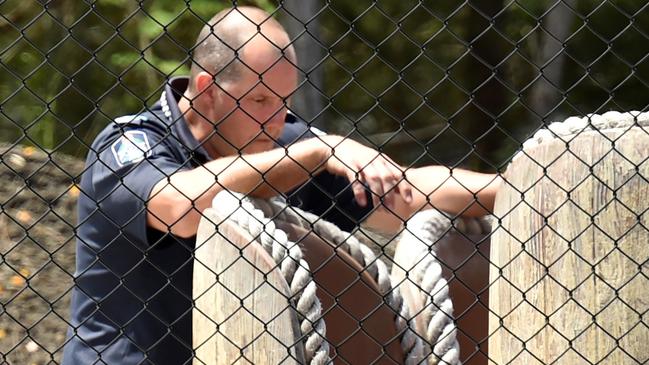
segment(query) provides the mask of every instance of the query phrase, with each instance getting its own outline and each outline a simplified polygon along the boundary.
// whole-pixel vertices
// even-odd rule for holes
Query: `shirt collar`
[[[160,100],[160,106],[167,122],[178,137],[180,141],[187,148],[197,155],[200,162],[205,162],[211,160],[207,152],[199,141],[194,137],[189,128],[185,119],[178,106],[178,102],[187,88],[189,82],[189,78],[185,76],[171,78],[165,85]]]

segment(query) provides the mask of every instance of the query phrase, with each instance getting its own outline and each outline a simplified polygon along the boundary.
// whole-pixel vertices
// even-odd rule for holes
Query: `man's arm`
[[[305,182],[312,176],[324,169],[334,174],[345,176],[353,183],[354,194],[360,204],[366,204],[363,184],[370,186],[373,190],[381,193],[392,191],[402,176],[401,170],[386,157],[376,151],[351,140],[336,136],[325,136],[296,143],[285,149],[281,148],[261,153],[220,158],[192,170],[178,172],[157,183],[152,190],[147,206],[147,222],[149,226],[164,232],[168,231],[180,237],[192,237],[196,232],[202,211],[211,205],[213,197],[222,190],[227,189],[258,197],[267,198],[286,192]],[[394,193],[390,194],[389,204],[398,201],[410,201],[412,192],[407,187],[399,190],[399,199],[394,198]]]
[[[411,202],[405,202],[397,198],[394,209],[378,209],[369,216],[365,223],[372,228],[385,233],[396,233],[411,216],[422,210],[433,208],[447,212],[451,214],[472,217],[478,217],[488,214],[492,211],[497,190],[501,183],[500,175],[479,173],[460,169],[452,169],[442,166],[427,166],[420,168],[413,168],[406,171],[407,180],[412,187],[413,198]]]

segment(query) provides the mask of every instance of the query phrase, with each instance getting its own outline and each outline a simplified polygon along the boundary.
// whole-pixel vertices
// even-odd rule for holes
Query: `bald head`
[[[285,58],[295,64],[295,53],[286,32],[282,26],[266,12],[258,8],[243,6],[227,9],[216,14],[203,28],[198,38],[192,54],[191,79],[193,81],[199,73],[206,72],[213,76],[217,83],[234,82],[244,69],[251,70],[262,75],[265,69],[254,69],[254,60],[261,55],[277,59]],[[190,82],[189,92],[195,93],[195,82]]]

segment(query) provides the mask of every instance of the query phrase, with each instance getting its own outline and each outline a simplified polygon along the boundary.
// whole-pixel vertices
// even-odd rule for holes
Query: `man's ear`
[[[210,89],[214,83],[212,75],[204,71],[202,71],[197,74],[193,80],[197,96],[199,96],[205,93],[209,93],[211,91]]]

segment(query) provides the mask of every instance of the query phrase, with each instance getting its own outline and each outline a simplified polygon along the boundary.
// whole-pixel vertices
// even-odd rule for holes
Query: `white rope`
[[[408,277],[424,298],[422,310],[414,315],[420,317],[425,327],[421,331],[424,337],[426,346],[424,351],[429,364],[460,364],[460,350],[456,334],[456,327],[453,316],[453,305],[449,293],[448,281],[442,276],[442,268],[436,256],[434,248],[436,243],[453,228],[463,234],[484,234],[490,232],[491,227],[486,218],[456,218],[452,220],[437,210],[430,209],[416,213],[406,224],[406,228],[400,238],[399,247],[411,251],[408,255],[411,260],[410,266],[401,269],[408,270]]]
[[[541,129],[535,133],[535,135],[526,141],[523,145],[524,150],[534,147],[558,137],[567,141],[572,137],[582,132],[611,129],[628,129],[632,127],[639,127],[644,129],[649,133],[649,112],[632,111],[623,113],[614,111],[610,111],[601,115],[595,114],[590,114],[584,117],[569,117],[565,121],[552,123],[546,128]],[[512,161],[525,153],[521,151],[514,157]]]
[[[332,243],[338,248],[351,255],[376,282],[382,295],[387,296],[387,303],[395,312],[395,323],[397,331],[402,334],[401,339],[401,348],[406,355],[405,363],[409,365],[420,364],[424,359],[424,346],[421,339],[414,330],[414,323],[409,320],[411,317],[408,306],[404,301],[399,288],[393,288],[387,267],[374,253],[370,248],[363,244],[355,237],[349,233],[343,231],[335,225],[322,219],[317,216],[293,207],[289,207],[284,203],[277,200],[255,200],[255,204],[268,216],[287,222],[312,231],[322,238]]]
[[[329,355],[329,343],[325,340],[326,328],[325,323],[322,317],[322,306],[316,295],[316,285],[311,276],[308,263],[303,259],[301,250],[297,244],[288,240],[286,233],[277,228],[274,222],[265,217],[263,212],[255,207],[251,199],[240,194],[224,191],[214,197],[212,207],[218,207],[220,213],[249,232],[256,240],[271,256],[279,266],[282,274],[289,285],[292,297],[297,311],[301,317],[300,328],[304,338],[306,362],[312,365],[320,365],[331,362]]]
[[[442,275],[442,269],[432,249],[435,242],[451,229],[452,221],[436,210],[427,210],[418,213],[406,223],[406,228],[402,234],[399,244],[412,249],[418,248],[423,249],[420,255],[416,256],[419,260],[409,273],[410,280],[418,287],[425,296],[424,306],[418,316],[422,316],[425,327],[424,331],[426,347],[425,352],[429,364],[435,364],[439,362],[443,364],[459,364],[459,344],[456,337],[456,329],[453,317],[453,305],[449,295],[448,283]]]

